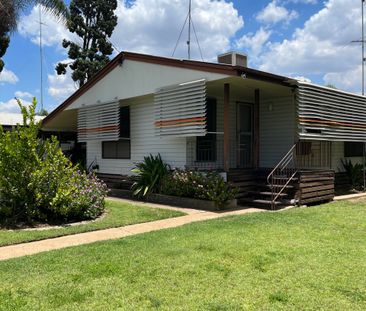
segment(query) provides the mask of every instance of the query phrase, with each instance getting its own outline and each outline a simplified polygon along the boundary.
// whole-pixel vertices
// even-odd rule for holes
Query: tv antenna
[[[191,58],[191,36],[192,28],[194,33],[196,41],[202,61],[204,60],[203,57],[202,51],[200,45],[197,35],[196,31],[192,17],[192,0],[189,0],[189,4],[188,13],[185,20],[177,41],[172,54],[172,57],[174,57],[177,48],[185,28],[188,20],[188,37],[186,42],[187,46],[187,51],[189,61]]]
[[[42,16],[41,7],[39,4],[39,36],[40,54],[40,103],[41,111],[43,111],[43,51],[42,32],[42,25],[44,25],[42,21]]]

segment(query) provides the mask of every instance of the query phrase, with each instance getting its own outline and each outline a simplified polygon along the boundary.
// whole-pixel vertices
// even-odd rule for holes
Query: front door
[[[246,103],[237,103],[237,168],[249,168],[253,166],[253,105]]]

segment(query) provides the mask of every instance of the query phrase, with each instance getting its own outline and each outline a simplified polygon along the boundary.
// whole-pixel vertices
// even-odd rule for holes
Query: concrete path
[[[162,208],[182,211],[188,214],[183,216],[144,223],[115,228],[101,230],[54,238],[38,241],[0,247],[0,260],[5,260],[52,250],[92,243],[100,241],[123,238],[129,236],[164,229],[176,227],[195,222],[218,218],[233,215],[239,215],[256,212],[262,212],[262,209],[250,208],[245,208],[232,211],[220,212],[211,212],[199,210],[178,208],[159,204],[143,203],[122,199],[117,199],[113,198],[113,200],[120,200],[139,205],[149,206],[153,208]]]

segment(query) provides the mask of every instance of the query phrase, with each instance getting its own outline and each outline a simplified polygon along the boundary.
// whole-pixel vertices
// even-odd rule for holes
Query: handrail
[[[297,172],[296,164],[294,158],[294,150],[298,144],[296,142],[286,154],[278,163],[275,167],[270,173],[267,177],[267,182],[271,188],[271,206],[274,210],[276,201],[296,175],[298,171]],[[293,168],[288,167],[291,163],[295,164]]]
[[[269,178],[272,177],[274,173],[277,169],[288,156],[289,155],[291,154],[291,156],[294,149],[295,147],[296,149],[297,144],[296,142],[286,154],[279,162],[276,166],[270,173],[267,178],[267,182],[270,183]]]

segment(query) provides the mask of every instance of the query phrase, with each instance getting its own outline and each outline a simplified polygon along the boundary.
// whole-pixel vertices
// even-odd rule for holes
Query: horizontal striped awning
[[[120,118],[119,113],[119,102],[113,102],[109,103],[85,107],[80,108],[78,112],[78,142],[85,142],[93,140],[116,141],[119,139],[119,122]]]
[[[206,135],[206,84],[205,80],[200,80],[163,88],[156,91],[154,99],[155,113],[155,132],[157,136],[180,136],[184,137],[193,136],[202,136]]]
[[[357,141],[361,142],[366,140],[366,98],[360,95],[348,93],[338,90],[314,85],[302,82],[298,82],[297,95],[299,126],[299,135],[300,139],[339,141]]]

